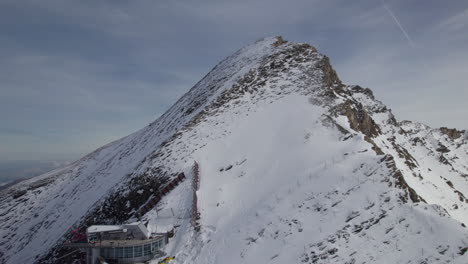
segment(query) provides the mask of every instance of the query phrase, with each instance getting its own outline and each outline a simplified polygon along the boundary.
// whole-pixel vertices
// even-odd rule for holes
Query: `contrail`
[[[382,4],[383,6],[396,23],[408,41],[411,47],[414,48],[415,46],[414,42],[412,40],[409,35],[403,27],[399,21],[393,13],[387,6],[384,1],[385,0],[382,0]]]

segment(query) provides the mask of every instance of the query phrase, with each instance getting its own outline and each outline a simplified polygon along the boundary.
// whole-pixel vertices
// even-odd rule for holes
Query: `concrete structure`
[[[149,233],[147,229],[144,224],[140,223],[132,223],[134,224],[116,225],[94,225],[87,228],[86,233],[88,242],[93,242],[105,240],[141,240],[149,238]]]
[[[81,248],[86,251],[86,261],[88,264],[107,263],[116,263],[120,264],[139,263],[147,261],[164,254],[161,250],[166,244],[168,239],[167,234],[150,234],[143,223],[133,223],[135,224],[115,225],[96,225],[88,227],[86,232],[87,238],[87,243],[74,243],[70,245],[72,247]]]

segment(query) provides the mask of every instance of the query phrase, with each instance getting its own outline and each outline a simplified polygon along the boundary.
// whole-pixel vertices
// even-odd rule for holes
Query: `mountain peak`
[[[257,41],[240,49],[219,63],[156,121],[137,132],[103,147],[67,167],[26,181],[2,191],[0,199],[0,217],[2,240],[0,244],[0,263],[64,263],[71,250],[63,246],[75,228],[82,229],[95,224],[122,224],[138,220],[147,223],[149,230],[160,231],[162,227],[173,226],[176,235],[165,249],[179,263],[351,263],[382,263],[391,259],[396,263],[425,263],[466,262],[468,234],[464,226],[468,221],[468,165],[468,145],[461,131],[449,129],[433,129],[413,122],[398,122],[388,108],[375,98],[370,89],[342,84],[327,57],[308,44],[288,42],[281,37],[269,37]],[[174,185],[183,172],[187,180]]]

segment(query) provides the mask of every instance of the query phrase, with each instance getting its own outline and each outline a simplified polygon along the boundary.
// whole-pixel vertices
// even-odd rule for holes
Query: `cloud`
[[[437,27],[437,29],[442,30],[448,30],[453,32],[466,31],[468,28],[468,8],[464,10],[463,10],[456,14],[446,19],[440,23]]]

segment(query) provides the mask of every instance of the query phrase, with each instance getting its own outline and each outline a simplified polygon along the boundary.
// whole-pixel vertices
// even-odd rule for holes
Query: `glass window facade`
[[[161,249],[164,245],[164,238],[147,244],[142,245],[125,247],[118,247],[100,248],[100,254],[104,259],[134,258],[141,257],[150,255],[157,249]]]
[[[139,257],[143,256],[143,250],[142,246],[135,246],[134,249],[134,255],[135,257]]]
[[[115,253],[116,251],[115,257],[118,258],[123,258],[123,249],[125,248],[115,248]]]
[[[143,246],[143,255],[147,255],[151,254],[151,245],[149,244],[147,244]]]
[[[124,258],[133,258],[133,247],[125,247],[124,250]]]

